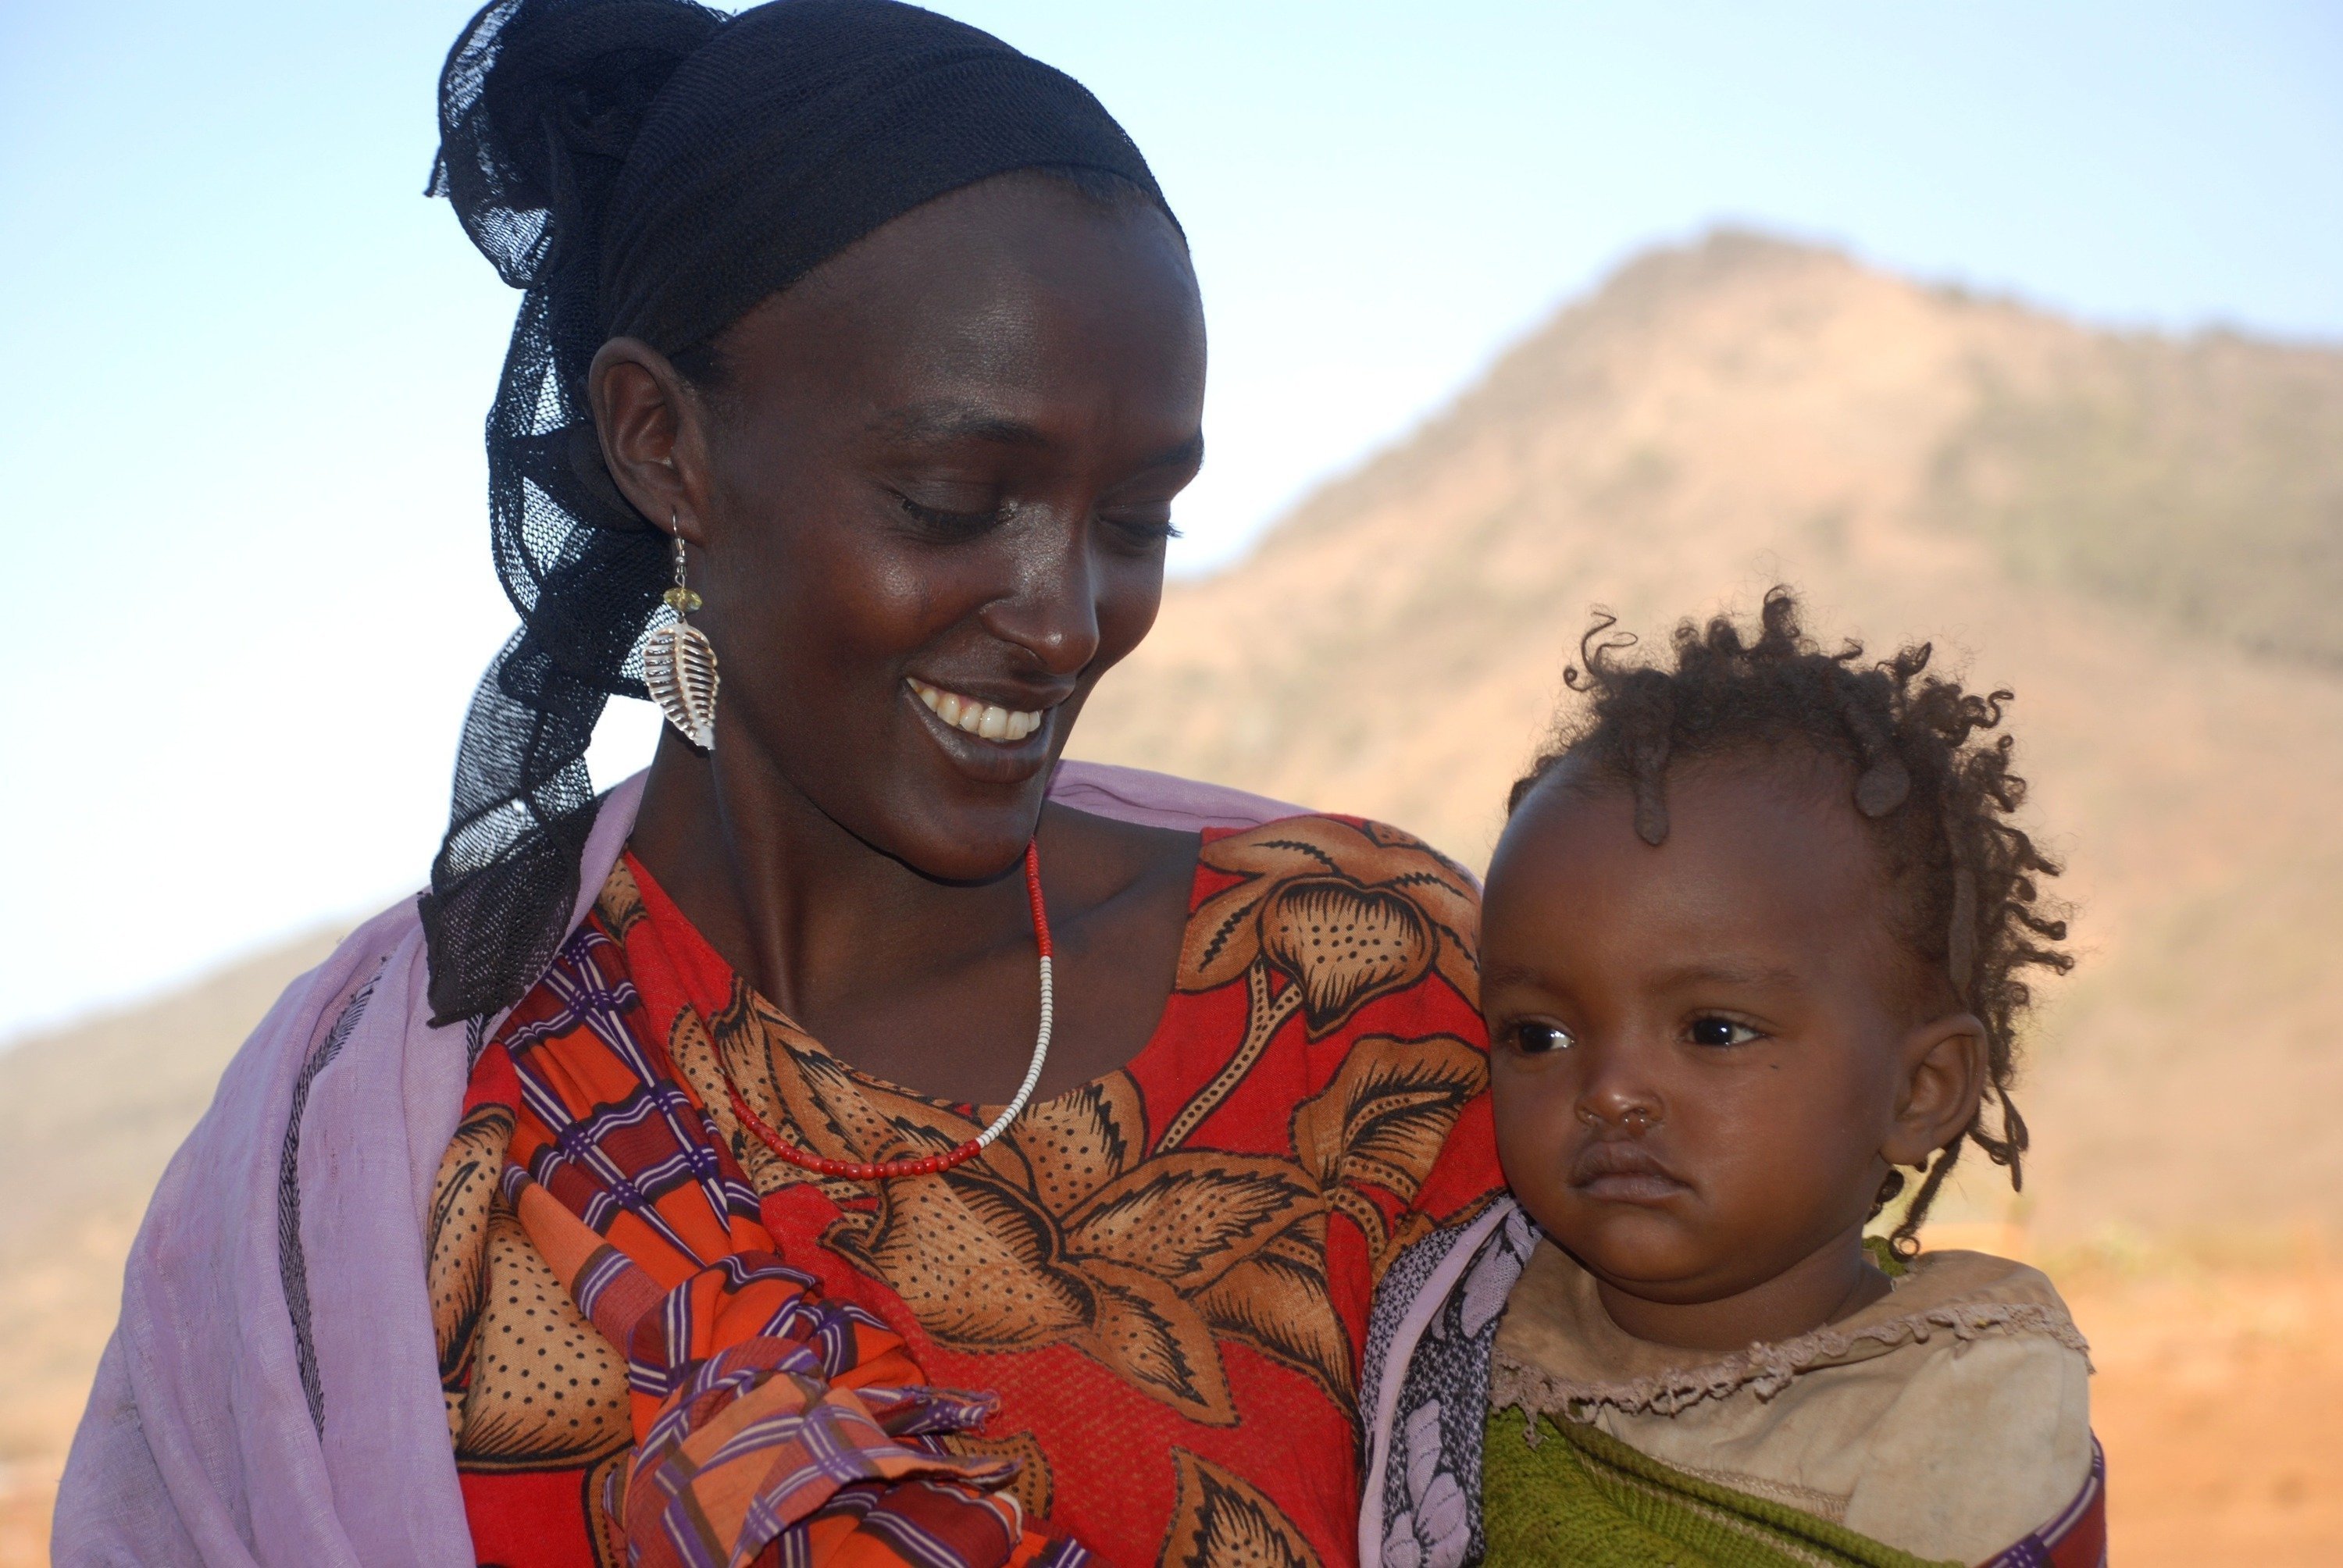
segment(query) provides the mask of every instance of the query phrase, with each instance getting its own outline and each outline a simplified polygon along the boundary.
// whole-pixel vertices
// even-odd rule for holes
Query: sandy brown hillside
[[[2343,678],[2325,657],[2343,635],[2327,568],[2343,561],[2343,355],[2244,343],[2108,337],[2006,304],[1913,286],[1827,253],[1744,235],[1644,257],[1519,347],[1420,433],[1305,501],[1242,566],[1172,595],[1154,636],[1093,702],[1077,746],[1089,755],[1222,779],[1295,799],[1391,818],[1475,863],[1486,855],[1505,786],[1535,744],[1591,603],[1649,633],[1684,613],[1749,606],[1772,580],[1798,583],[1827,628],[1973,650],[1978,676],[2009,685],[2040,819],[2069,853],[2087,964],[2058,996],[2025,1104],[2040,1131],[2030,1216],[2038,1235],[2073,1241],[2122,1227],[2200,1234],[2343,1221],[2343,1057],[2329,1029],[2343,993]],[[2157,503],[2132,545],[2118,528],[2124,504]],[[2270,608],[2272,635],[2255,636],[2252,606]]]

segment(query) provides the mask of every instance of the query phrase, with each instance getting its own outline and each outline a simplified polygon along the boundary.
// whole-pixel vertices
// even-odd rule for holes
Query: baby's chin
[[[1751,1278],[1746,1255],[1693,1218],[1641,1207],[1602,1205],[1593,1214],[1578,1211],[1553,1217],[1564,1222],[1559,1226],[1534,1214],[1548,1236],[1604,1285],[1622,1293],[1658,1304],[1684,1307],[1725,1300],[1762,1282],[1765,1275]]]

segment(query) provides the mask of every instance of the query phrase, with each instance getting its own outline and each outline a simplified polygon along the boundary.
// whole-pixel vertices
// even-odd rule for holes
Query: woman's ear
[[[1903,1042],[1895,1117],[1880,1156],[1892,1166],[1918,1166],[1969,1126],[1978,1113],[1986,1084],[1987,1054],[1984,1026],[1975,1015],[1965,1011],[1941,1017],[1913,1030]]]
[[[705,405],[664,355],[639,338],[618,337],[605,343],[593,360],[588,377],[588,393],[606,466],[622,495],[645,518],[702,548],[708,472]]]

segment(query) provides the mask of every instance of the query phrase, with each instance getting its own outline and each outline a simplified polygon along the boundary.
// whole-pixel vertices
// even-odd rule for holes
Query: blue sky
[[[146,991],[272,938],[381,904],[420,881],[441,826],[455,738],[468,689],[511,623],[487,566],[479,431],[515,304],[440,205],[424,200],[437,64],[470,6],[417,0],[167,5],[126,0],[106,7],[0,6],[0,286],[12,310],[0,427],[15,679],[0,688],[15,890],[0,932],[0,1036]],[[2096,321],[2181,331],[2209,324],[2343,341],[2343,5],[2333,4],[1444,4],[950,0],[945,8],[1081,76],[1146,148],[1192,237],[1213,337],[1208,470],[1181,509],[1182,569],[1225,561],[1307,486],[1408,428],[1517,335],[1638,249],[1731,221],[1835,243],[1880,266],[2017,295]],[[649,714],[619,704],[595,758],[606,782],[647,750]]]

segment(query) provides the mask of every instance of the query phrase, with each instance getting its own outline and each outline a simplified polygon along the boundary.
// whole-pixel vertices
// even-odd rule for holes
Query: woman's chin
[[[923,769],[872,797],[867,797],[833,814],[842,826],[872,848],[931,880],[978,885],[1015,872],[1034,835],[1047,790],[1048,758],[1043,766],[1005,784],[970,779],[963,774]]]

